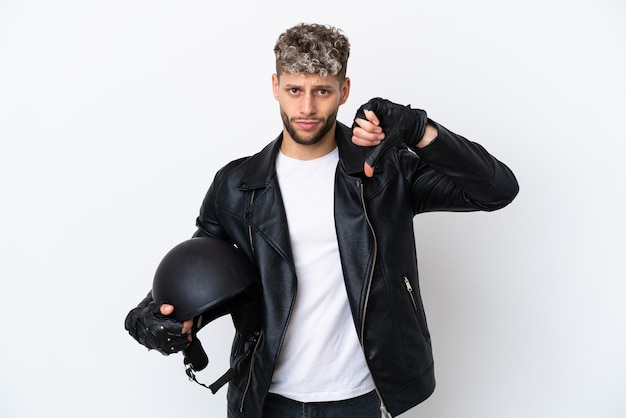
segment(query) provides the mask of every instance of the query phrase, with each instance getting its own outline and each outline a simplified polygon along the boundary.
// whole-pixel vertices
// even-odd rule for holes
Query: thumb
[[[380,156],[384,150],[382,143],[373,147],[364,164],[364,172],[367,177],[372,177],[374,174],[374,168]]]
[[[160,313],[164,315],[170,315],[174,310],[174,306],[169,304],[162,304],[160,308]]]

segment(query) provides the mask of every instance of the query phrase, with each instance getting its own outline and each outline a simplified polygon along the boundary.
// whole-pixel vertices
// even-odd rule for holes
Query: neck
[[[293,140],[293,139],[286,129],[283,129],[283,140],[280,147],[280,151],[285,155],[292,158],[303,160],[311,160],[319,158],[328,154],[334,150],[337,146],[335,135],[336,123],[324,136],[321,140],[314,144],[301,144]]]

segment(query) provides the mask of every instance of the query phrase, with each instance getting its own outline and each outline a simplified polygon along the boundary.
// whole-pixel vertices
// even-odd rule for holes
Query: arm
[[[433,190],[433,188],[425,187],[423,183],[431,183],[442,176],[461,191],[463,200],[467,202],[469,208],[487,211],[492,211],[502,208],[511,203],[518,193],[519,186],[514,174],[507,166],[492,155],[482,146],[450,131],[441,125],[435,123],[438,135],[424,146],[417,146],[414,150],[424,164],[434,171],[430,176],[423,176],[417,180],[416,185],[424,189]],[[446,197],[444,194],[441,198],[445,201]]]
[[[415,211],[434,210],[494,210],[506,206],[517,195],[519,188],[516,178],[508,167],[499,161],[478,144],[469,141],[427,118],[425,111],[395,104],[387,100],[376,98],[371,100],[359,109],[353,128],[353,141],[356,145],[374,147],[364,165],[365,174],[370,177],[373,175],[373,167],[384,152],[389,148],[404,144],[416,153],[427,167],[420,168],[414,182],[414,188],[421,197],[419,203],[422,207]]]

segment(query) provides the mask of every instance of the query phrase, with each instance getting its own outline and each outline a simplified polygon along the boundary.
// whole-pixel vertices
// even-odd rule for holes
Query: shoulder
[[[237,187],[247,188],[255,185],[266,184],[273,175],[275,171],[275,164],[276,154],[280,144],[281,137],[277,138],[268,144],[260,151],[252,155],[236,159],[231,161],[222,167],[216,174],[215,181],[224,184],[228,184]]]

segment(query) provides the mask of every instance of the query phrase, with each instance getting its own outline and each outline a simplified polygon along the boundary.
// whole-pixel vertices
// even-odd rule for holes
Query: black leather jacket
[[[517,194],[518,186],[513,173],[481,147],[437,125],[439,136],[425,148],[394,147],[384,153],[372,178],[364,177],[363,166],[367,150],[351,143],[351,129],[338,122],[336,133],[340,158],[335,179],[335,222],[343,271],[354,321],[379,397],[390,414],[399,415],[429,397],[435,386],[430,337],[420,296],[413,219],[417,213],[432,211],[492,211],[506,206]],[[218,172],[206,195],[197,222],[196,236],[209,236],[232,241],[250,257],[259,269],[263,287],[262,333],[256,342],[256,348],[244,370],[228,386],[229,417],[260,418],[263,404],[281,348],[297,291],[297,283],[286,218],[275,170],[275,159],[282,139],[280,135],[257,154],[231,162]]]

